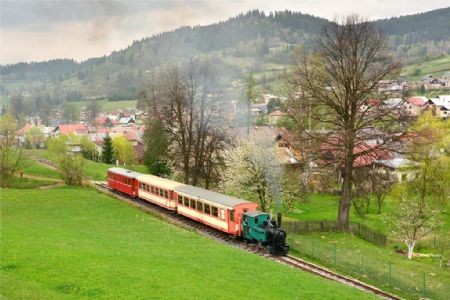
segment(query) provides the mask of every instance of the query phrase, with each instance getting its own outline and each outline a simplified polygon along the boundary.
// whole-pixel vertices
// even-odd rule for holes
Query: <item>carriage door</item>
[[[132,178],[131,181],[131,185],[132,195],[136,195],[136,186],[135,182],[136,184],[136,179]]]
[[[237,232],[235,224],[236,218],[237,217],[236,214],[235,210],[228,210],[228,232],[232,234],[236,234]]]

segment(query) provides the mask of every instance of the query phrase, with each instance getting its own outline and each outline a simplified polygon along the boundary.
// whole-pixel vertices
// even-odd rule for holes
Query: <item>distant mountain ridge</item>
[[[92,58],[80,63],[66,58],[35,63],[22,63],[0,66],[1,80],[10,83],[28,83],[22,88],[13,89],[10,85],[0,84],[0,92],[4,95],[10,95],[17,92],[25,92],[33,96],[37,93],[29,87],[46,86],[39,92],[60,93],[55,96],[67,100],[72,100],[67,96],[76,94],[86,98],[104,94],[111,99],[121,99],[136,98],[138,90],[145,78],[146,72],[162,65],[186,61],[194,57],[206,56],[213,58],[226,79],[238,78],[250,70],[257,72],[264,71],[265,79],[268,67],[275,68],[289,64],[292,50],[299,45],[309,49],[313,46],[314,38],[329,20],[296,12],[284,11],[267,14],[256,9],[221,22],[205,26],[183,27],[134,42],[128,48],[97,58]],[[373,21],[389,37],[394,54],[407,61],[429,56],[436,57],[445,54],[450,54],[450,7],[413,15]]]

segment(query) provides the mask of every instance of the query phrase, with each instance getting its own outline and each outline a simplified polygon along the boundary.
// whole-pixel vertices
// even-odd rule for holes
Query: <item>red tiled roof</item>
[[[274,111],[273,112],[268,115],[270,116],[283,116],[287,114],[279,110],[276,110]]]
[[[25,127],[22,127],[22,128],[18,130],[17,135],[23,135],[27,133],[32,127],[33,129],[33,125],[29,123],[28,123],[23,126]]]
[[[88,129],[85,125],[81,124],[61,124],[55,128],[55,131],[58,127],[59,129],[61,134],[77,133],[80,134],[86,134],[88,133]]]
[[[408,99],[408,103],[414,105],[419,106],[423,106],[426,102],[424,98],[422,97],[412,97]]]
[[[367,102],[367,104],[373,106],[377,106],[381,104],[381,101],[377,99],[368,99]]]

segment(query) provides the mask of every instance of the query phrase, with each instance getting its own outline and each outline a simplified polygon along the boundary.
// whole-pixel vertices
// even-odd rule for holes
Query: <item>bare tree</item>
[[[147,90],[141,93],[140,106],[147,110],[149,115],[160,120],[163,124],[168,135],[170,157],[179,162],[183,171],[184,183],[190,183],[198,186],[200,177],[205,177],[205,184],[209,186],[215,165],[213,162],[219,154],[218,150],[224,147],[226,140],[226,131],[228,125],[226,121],[223,102],[219,99],[214,80],[214,73],[207,61],[192,61],[185,67],[172,66],[160,71],[151,78]]]
[[[101,110],[101,106],[99,104],[96,100],[89,100],[87,105],[86,108],[87,113],[89,122],[93,127],[95,125],[95,121],[97,117]]]
[[[341,197],[338,212],[338,227],[345,231],[349,225],[349,212],[352,200],[353,173],[354,162],[357,157],[372,155],[384,149],[399,136],[392,133],[401,131],[398,121],[401,115],[397,112],[402,103],[388,104],[383,101],[393,96],[390,92],[378,93],[379,81],[395,76],[400,71],[400,66],[389,53],[389,48],[384,35],[371,24],[356,16],[348,16],[341,24],[333,23],[326,25],[318,38],[315,53],[309,54],[304,52],[299,55],[291,83],[293,91],[291,96],[289,113],[298,126],[302,142],[310,148],[309,153],[321,154],[324,148],[334,153],[336,162],[340,167],[342,176]],[[377,140],[377,145],[368,145],[368,140]],[[369,99],[377,99],[375,104]]]

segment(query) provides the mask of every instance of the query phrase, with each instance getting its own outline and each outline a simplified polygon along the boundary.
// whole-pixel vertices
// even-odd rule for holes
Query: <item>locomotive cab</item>
[[[257,211],[243,213],[242,224],[242,234],[245,239],[262,245],[266,248],[268,252],[274,255],[285,255],[288,253],[289,247],[286,243],[286,232],[279,227],[274,219],[271,219],[269,214]]]
[[[264,213],[257,211],[252,211],[250,212],[246,212],[243,214],[242,225],[243,237],[248,240],[255,242],[265,243],[267,239],[266,234],[265,226],[270,220],[270,214]]]

